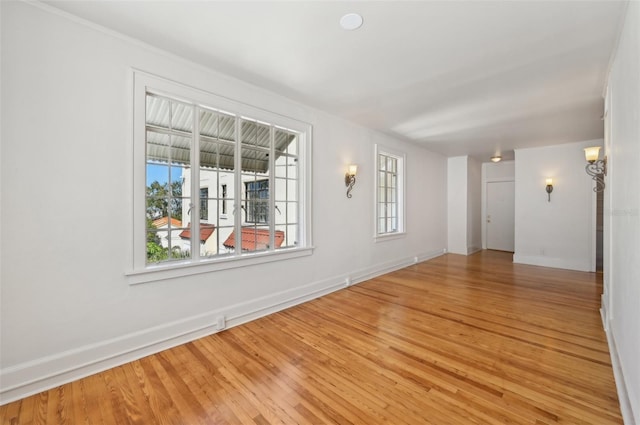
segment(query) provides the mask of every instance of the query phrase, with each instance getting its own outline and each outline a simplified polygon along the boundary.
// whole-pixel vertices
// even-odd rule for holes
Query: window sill
[[[400,239],[406,237],[406,232],[393,232],[395,233],[379,234],[375,235],[374,238],[376,243],[378,242],[382,242],[392,240]]]
[[[169,279],[236,268],[308,256],[313,253],[313,247],[306,248],[294,248],[275,251],[256,253],[249,253],[236,257],[217,258],[204,260],[197,263],[176,262],[150,266],[144,269],[130,271],[125,274],[130,285],[145,283]]]

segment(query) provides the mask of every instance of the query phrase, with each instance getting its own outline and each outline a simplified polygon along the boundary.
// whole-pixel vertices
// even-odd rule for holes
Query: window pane
[[[386,173],[382,171],[381,170],[378,174],[378,186],[381,187],[385,187],[386,183]]]
[[[385,218],[380,218],[378,221],[378,233],[385,233],[386,231],[385,222]]]
[[[288,146],[292,136],[289,132],[281,129],[275,129],[274,137],[274,141],[275,145],[274,147],[276,152],[279,154],[286,152]]]
[[[167,99],[151,95],[146,95],[146,124],[149,125],[160,127],[168,129],[170,124],[170,101]]]
[[[221,140],[230,141],[235,143],[236,137],[235,125],[236,121],[236,117],[226,114],[220,113],[218,117],[218,138]]]
[[[287,203],[285,202],[276,202],[275,205],[275,223],[276,225],[281,224],[286,224],[287,222]]]
[[[379,171],[385,171],[386,169],[386,157],[383,155],[379,155],[378,160],[378,167]]]
[[[246,120],[242,120],[241,123],[242,145],[248,145],[257,147],[270,148],[270,127],[264,124]]]
[[[385,217],[386,215],[386,204],[384,203],[378,203],[378,217]]]
[[[171,121],[172,125],[172,129],[185,132],[192,133],[193,123],[193,106],[180,103],[173,103],[172,108],[172,117]]]
[[[200,257],[207,258],[217,256],[219,253],[218,249],[217,234],[217,228],[214,233],[205,243],[201,244],[200,251]]]
[[[290,134],[290,138],[289,143],[287,149],[287,153],[290,155],[297,155],[298,153],[298,136],[294,134]]]
[[[393,174],[389,173],[387,173],[386,177],[386,181],[385,183],[387,187],[394,187],[394,178]]]
[[[287,173],[286,158],[281,156],[281,157],[277,158],[275,162],[275,175],[276,177],[285,178],[287,177]]]
[[[234,187],[235,187],[234,180],[234,174],[229,172],[224,172],[220,171],[218,175],[218,181],[220,186],[218,198],[228,199],[232,205],[235,196]]]
[[[219,143],[217,147],[218,151],[218,168],[221,170],[229,170],[233,171],[235,168],[235,150],[234,146],[227,143]]]
[[[287,211],[286,209],[287,221],[289,223],[296,223],[299,221],[298,218],[298,203],[296,202],[287,202]]]
[[[298,181],[289,179],[288,181],[287,179],[287,200],[290,201],[297,201],[298,196],[297,193],[297,182]]]
[[[286,168],[287,177],[290,178],[294,178],[294,179],[298,177],[298,161],[296,157],[288,157],[290,156],[286,157],[286,164],[287,170]]]
[[[191,257],[191,244],[189,236],[191,232],[190,229],[180,229],[176,230],[172,230],[168,231],[167,244],[170,247],[169,252],[169,258],[174,259],[186,259]]]
[[[275,191],[274,195],[276,201],[286,201],[287,199],[287,179],[280,178],[276,178],[275,181]]]
[[[385,202],[386,198],[386,189],[383,187],[379,187],[378,190],[378,200],[382,202]]]
[[[219,148],[219,143],[208,139],[201,138],[199,146],[200,150],[200,170],[214,170],[219,168],[218,152]]]
[[[169,168],[167,165],[163,165],[152,163],[148,163],[146,167],[146,175],[147,195],[149,191],[149,188],[154,182],[158,184],[162,185],[167,183],[169,179]]]
[[[289,247],[297,246],[298,244],[298,226],[296,225],[288,225],[287,228],[285,236],[286,244]]]
[[[219,255],[230,254],[235,252],[235,235],[233,227],[222,227],[222,226],[215,230],[218,234],[218,251]]]
[[[186,188],[185,185],[186,177],[190,174],[190,170],[188,168],[180,167],[173,167],[169,170],[171,183],[170,192],[170,196],[175,197],[179,197],[184,195],[189,197],[189,188]]]
[[[182,165],[186,166],[190,165],[191,159],[190,157],[191,153],[191,143],[192,139],[186,137],[171,135],[170,138],[170,146],[171,146],[169,154],[171,163],[177,165]]]
[[[200,117],[200,134],[202,135],[216,138],[218,135],[218,114],[213,111],[205,110],[201,110]]]
[[[278,225],[276,226],[275,227],[275,242],[276,248],[283,248],[288,246],[287,239],[287,226],[285,225]]]
[[[242,229],[242,236],[241,240],[243,252],[250,252],[261,251],[269,249],[270,236],[268,227],[248,226],[244,226]]]
[[[147,147],[146,145],[147,158],[147,162],[154,161],[152,162],[169,163],[169,151],[170,139],[169,135],[160,133],[153,131],[147,131],[146,134]]]
[[[396,171],[396,159],[394,158],[388,157],[387,162],[387,170],[393,173],[397,172]]]
[[[209,192],[208,187],[201,187],[200,190],[199,200],[200,214],[200,219],[205,221],[209,219]]]
[[[248,223],[268,223],[269,213],[268,214],[269,202],[269,181],[265,179],[263,180],[245,181],[245,200],[244,204],[245,214],[245,221]]]
[[[269,165],[268,152],[261,150],[247,148],[243,147],[242,150],[242,171],[248,173],[267,174]]]
[[[389,202],[393,201],[394,199],[394,190],[389,188],[386,193],[386,201]]]

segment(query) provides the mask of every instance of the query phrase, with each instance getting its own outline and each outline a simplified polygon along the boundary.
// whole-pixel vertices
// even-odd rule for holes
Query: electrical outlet
[[[218,330],[222,330],[225,329],[226,325],[225,317],[223,316],[218,316],[216,320],[216,326]]]
[[[351,286],[351,278],[349,277],[348,276],[345,280],[345,286],[347,287]]]

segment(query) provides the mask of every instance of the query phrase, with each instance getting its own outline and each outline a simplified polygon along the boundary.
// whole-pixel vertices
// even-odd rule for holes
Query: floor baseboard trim
[[[344,288],[345,279],[354,283],[359,283],[370,279],[444,254],[444,250],[438,250],[361,269],[348,276],[337,276],[241,303],[219,310],[212,311],[86,346],[20,364],[0,370],[0,405],[8,403],[147,356],[218,332],[217,318],[224,315],[227,329],[311,300]]]
[[[569,260],[561,258],[541,256],[520,255],[514,253],[513,260],[514,263],[531,265],[554,268],[591,272],[591,262],[575,260]]]
[[[609,348],[612,365],[622,417],[625,425],[633,425],[640,424],[640,419],[636,417],[627,388],[622,366],[618,353],[614,335],[613,336],[612,327],[603,321],[603,325],[606,335]]]

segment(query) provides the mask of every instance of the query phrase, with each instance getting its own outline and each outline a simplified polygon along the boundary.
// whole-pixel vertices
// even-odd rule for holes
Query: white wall
[[[529,149],[519,149],[515,151],[515,183],[516,187],[515,222],[515,245],[514,262],[520,263],[585,271],[595,271],[594,253],[595,245],[595,192],[593,192],[593,181],[585,172],[585,161],[583,148],[591,146],[602,145],[602,140],[576,143]],[[545,180],[552,177],[554,189],[549,203]]]
[[[605,249],[604,253],[605,271],[605,284],[609,290],[609,304],[602,307],[606,314],[605,321],[623,415],[627,425],[640,424],[640,186],[640,88],[640,2],[629,2],[623,29],[608,81],[608,122],[611,131],[607,143],[607,150],[609,171],[606,179],[605,202]]]
[[[443,253],[446,243],[446,159],[418,147],[363,128],[122,37],[107,33],[33,5],[20,2],[1,2],[2,55],[1,238],[1,294],[0,401],[5,402],[213,332],[217,315],[225,315],[230,326],[343,287],[348,277],[354,282]],[[132,166],[132,68],[144,70],[176,81],[313,124],[313,212],[314,254],[303,258],[130,286],[124,274],[131,262]],[[373,151],[375,142],[394,147],[407,153],[407,237],[375,243],[373,217],[375,168]],[[344,172],[348,163],[359,163],[358,181],[351,200],[345,197]]]
[[[467,186],[468,182],[467,177],[468,157],[466,156],[448,158],[447,165],[447,205],[448,211],[447,215],[448,219],[447,223],[448,233],[448,252],[456,254],[467,255],[467,233],[468,229],[467,224],[468,205]]]
[[[481,246],[481,164],[476,160],[467,156],[460,156],[448,158],[447,167],[448,235],[448,251],[452,253],[466,255],[479,251]]]
[[[482,245],[481,234],[481,164],[476,160],[468,156],[448,157],[447,166],[447,201],[448,219],[447,223],[448,247],[448,252],[457,254],[468,255],[480,250]]]
[[[481,202],[482,198],[481,194],[482,190],[482,166],[480,162],[470,157],[469,156],[467,171],[467,233],[467,253],[470,254],[481,250],[482,244],[482,223]]]
[[[482,249],[486,249],[487,245],[486,240],[486,221],[487,213],[486,196],[487,182],[506,181],[515,181],[515,161],[502,161],[497,163],[490,162],[482,164],[481,175],[481,212],[480,216],[481,222],[481,227]]]

